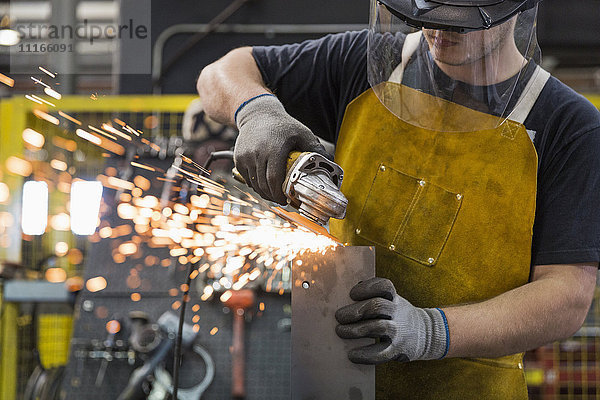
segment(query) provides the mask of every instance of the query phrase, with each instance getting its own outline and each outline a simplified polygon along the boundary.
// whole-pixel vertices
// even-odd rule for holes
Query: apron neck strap
[[[406,66],[408,62],[419,46],[422,35],[422,30],[406,35],[406,37],[402,48],[401,59],[401,63],[397,66],[389,77],[388,81],[400,84],[402,83],[403,75]]]
[[[543,89],[546,83],[550,77],[550,73],[544,70],[538,65],[533,73],[532,77],[529,80],[514,108],[507,118],[522,125],[525,121]]]

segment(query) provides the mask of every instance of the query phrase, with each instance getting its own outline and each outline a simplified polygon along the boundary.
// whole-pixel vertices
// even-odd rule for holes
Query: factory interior
[[[289,190],[287,207],[267,200],[247,185],[234,164],[237,127],[217,122],[206,113],[196,87],[199,74],[206,67],[237,47],[280,45],[318,39],[325,35],[369,29],[370,0],[175,0],[1,0],[0,5],[0,400],[111,399],[243,399],[254,400],[287,399],[342,400],[397,399],[380,387],[380,366],[352,364],[346,354],[355,342],[336,336],[336,309],[350,302],[349,289],[379,272],[377,255],[396,248],[362,238],[355,247],[327,230],[330,216],[311,197],[301,198],[300,185]],[[537,36],[544,69],[600,109],[600,1],[542,0],[537,9]],[[585,322],[569,337],[526,350],[520,367],[529,400],[600,399],[600,289],[596,288]],[[312,175],[329,180],[319,196],[337,201],[344,171],[349,185],[354,178],[349,169],[313,152],[293,164],[285,185],[311,179],[313,165],[326,165]],[[354,197],[341,186],[341,196],[350,211]],[[438,258],[425,258],[423,269],[434,268]],[[386,219],[392,203],[380,210],[377,221]],[[447,398],[502,398],[471,394]],[[455,194],[464,208],[470,198]]]

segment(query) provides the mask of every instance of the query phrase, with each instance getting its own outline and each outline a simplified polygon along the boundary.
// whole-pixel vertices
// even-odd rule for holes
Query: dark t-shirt
[[[600,113],[592,104],[556,79],[551,77],[524,123],[526,128],[536,132],[534,143],[538,156],[538,175],[537,204],[532,243],[532,265],[600,262],[600,211],[598,207],[600,195]],[[335,143],[337,138],[346,107],[356,97],[369,88],[366,71],[367,30],[330,35],[317,40],[282,46],[254,47],[253,54],[265,83],[277,96],[290,114],[302,122],[321,138]]]

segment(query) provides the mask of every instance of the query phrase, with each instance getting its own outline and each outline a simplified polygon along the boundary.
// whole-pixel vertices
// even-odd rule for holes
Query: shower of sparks
[[[112,239],[112,258],[117,265],[129,260],[143,260],[130,270],[126,283],[131,290],[130,298],[134,303],[142,300],[144,291],[150,289],[149,281],[140,277],[139,272],[145,267],[194,265],[190,277],[194,282],[201,301],[216,299],[224,302],[231,296],[233,291],[261,284],[266,291],[284,294],[284,280],[291,285],[290,269],[293,261],[306,252],[323,253],[339,245],[334,240],[283,220],[270,210],[269,206],[243,190],[211,179],[210,172],[188,157],[181,155],[179,161],[166,172],[157,167],[142,163],[138,157],[128,163],[133,167],[152,172],[155,178],[151,180],[135,174],[128,180],[118,178],[116,168],[110,167],[96,178],[107,188],[120,192],[116,212],[123,221],[112,226],[106,220],[102,220],[91,240]],[[53,103],[33,94],[24,96],[44,109],[33,109],[33,115],[53,125],[68,121],[77,125],[71,133],[108,152],[123,156],[127,147],[148,148],[160,153],[162,147],[144,137],[144,132],[117,118],[102,123],[99,128],[87,124],[59,109]],[[6,161],[7,170],[15,175],[28,176],[32,173],[32,163],[14,156]],[[109,277],[97,276],[86,281],[86,287],[91,293],[103,290],[110,284]],[[23,140],[40,150],[44,145],[43,135],[31,129],[23,131]],[[181,306],[181,294],[190,289],[184,284],[180,284],[167,291],[173,298],[171,306],[174,311]],[[60,102],[62,95],[48,82],[32,77],[33,81],[50,97]],[[54,136],[51,143],[69,152],[75,152],[78,147],[74,140]],[[51,216],[52,228],[69,229],[68,214]],[[144,248],[167,249],[170,256],[162,259],[155,255],[144,254]],[[51,159],[51,168],[66,174],[69,166],[63,160]],[[70,249],[62,243],[55,253],[70,257],[80,250]],[[200,304],[192,306],[194,330],[198,331]],[[8,186],[0,181],[0,203],[9,197]],[[58,190],[69,193],[71,178],[56,185]],[[151,185],[163,189],[162,199],[150,194]],[[48,274],[54,280],[65,280],[59,269]],[[145,127],[149,129],[158,124],[158,118],[144,120]],[[14,84],[11,78],[0,75],[0,82],[10,86]],[[56,75],[40,66],[40,70],[53,79]],[[109,314],[98,307],[96,313],[99,318]],[[261,302],[257,309],[261,314],[266,308]],[[214,326],[209,335],[215,335],[219,329]],[[0,223],[0,232],[9,225]],[[98,94],[93,94],[91,100],[98,100]],[[165,197],[164,187],[170,188]]]
[[[235,195],[222,185],[202,175],[191,160],[184,160],[184,164],[176,169],[182,173],[183,181],[197,185],[198,189],[186,202],[171,202],[166,206],[154,195],[144,195],[141,190],[136,193],[130,186],[126,188],[124,182],[119,182],[122,189],[132,191],[131,196],[126,196],[117,207],[117,214],[121,219],[133,222],[135,233],[153,248],[161,247],[168,248],[170,256],[182,265],[190,263],[198,265],[189,277],[193,279],[201,278],[206,284],[200,291],[205,301],[225,289],[238,290],[253,282],[262,279],[269,285],[271,278],[288,266],[291,261],[305,252],[324,252],[336,246],[335,242],[329,238],[292,225],[282,220],[250,195],[241,191],[239,195]],[[121,263],[134,254],[133,250],[126,252],[121,249],[113,254],[115,261]],[[222,302],[226,301],[231,292],[225,291],[218,296]],[[170,294],[174,296],[185,290],[174,288]]]

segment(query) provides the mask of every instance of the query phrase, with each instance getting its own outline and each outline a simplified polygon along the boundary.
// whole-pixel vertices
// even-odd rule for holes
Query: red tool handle
[[[245,398],[245,366],[244,343],[244,312],[243,308],[237,308],[233,310],[234,315],[233,326],[233,337],[232,360],[232,398],[241,399]]]

